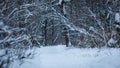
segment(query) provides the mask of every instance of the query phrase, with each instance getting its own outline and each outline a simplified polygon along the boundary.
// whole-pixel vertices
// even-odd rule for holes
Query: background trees
[[[0,59],[0,67],[4,66],[3,62],[8,64],[9,66],[9,62],[13,61],[9,59],[13,58],[12,57],[11,55],[15,55],[19,58],[21,58],[25,57],[25,52],[27,49],[31,49],[31,47],[36,46],[38,47],[43,46],[55,45],[62,44],[67,46],[84,47],[120,47],[120,1],[118,0],[0,0],[0,49],[4,51],[4,54],[0,54],[0,58],[2,58],[7,55],[8,59],[8,61]],[[14,50],[9,50],[10,48],[17,49],[16,52],[12,51]],[[7,54],[8,50],[10,52],[8,56]],[[6,67],[4,67],[4,68],[8,68]]]
[[[22,0],[6,0],[2,1],[2,0],[0,2],[0,11],[1,19],[5,25],[9,26],[9,27],[14,29],[15,27],[15,30],[18,29],[17,31],[22,29],[23,33],[15,32],[13,33],[18,36],[23,36],[24,34],[29,37],[29,41],[26,42],[28,43],[32,46],[37,45],[35,46],[45,45],[49,45],[66,44],[63,31],[64,33],[64,28],[67,28],[71,45],[75,46],[86,47],[98,47],[107,46],[112,47],[116,46],[119,47],[119,38],[118,40],[119,34],[119,21],[116,21],[116,16],[119,20],[119,17],[118,17],[120,13],[119,9],[120,7],[119,0],[113,0],[115,1],[107,0],[89,0],[51,0],[47,1],[43,0],[30,0],[26,1]],[[2,36],[3,36],[2,32],[1,35]],[[114,40],[114,44],[112,43]]]

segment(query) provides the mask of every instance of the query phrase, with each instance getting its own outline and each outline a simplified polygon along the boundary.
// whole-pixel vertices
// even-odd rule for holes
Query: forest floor
[[[57,45],[59,46],[49,46],[45,47],[37,48],[35,52],[36,53],[33,59],[25,59],[25,61],[22,65],[17,67],[17,63],[13,64],[13,67],[18,68],[120,68],[120,49],[118,48],[100,48],[102,49],[94,48],[78,48],[70,47],[66,47],[62,45]]]

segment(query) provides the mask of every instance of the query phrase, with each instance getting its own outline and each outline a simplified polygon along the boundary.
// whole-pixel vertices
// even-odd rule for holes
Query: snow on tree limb
[[[61,18],[62,23],[68,27],[70,29],[68,30],[78,31],[80,33],[84,33],[82,34],[88,35],[94,37],[93,35],[89,34],[90,33],[86,31],[88,30],[81,28],[80,28],[74,25],[73,23],[69,22],[69,19],[68,19],[64,16],[58,12],[56,11],[57,10],[52,7],[52,11],[53,9],[55,13],[56,12]]]
[[[115,20],[116,22],[120,22],[120,14],[118,13],[116,13],[115,16]]]

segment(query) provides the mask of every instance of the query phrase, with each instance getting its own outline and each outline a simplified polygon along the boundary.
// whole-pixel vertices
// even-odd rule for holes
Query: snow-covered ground
[[[16,67],[13,63],[13,67],[18,68],[120,68],[120,49],[106,48],[97,49],[97,48],[92,49],[88,48],[90,49],[84,48],[86,49],[82,48],[82,49],[80,48],[66,47],[62,45],[60,47],[60,45],[58,46],[52,46],[37,48],[36,50],[36,54],[34,58],[32,59],[26,59],[24,64],[21,64],[23,65]]]

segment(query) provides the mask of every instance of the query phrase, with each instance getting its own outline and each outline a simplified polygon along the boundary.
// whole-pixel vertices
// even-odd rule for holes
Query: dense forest
[[[11,59],[11,52],[13,56],[14,55],[17,55],[18,59],[22,59],[26,57],[21,56],[24,54],[25,50],[34,47],[48,46],[52,46],[61,44],[62,45],[66,45],[66,47],[70,47],[89,48],[93,48],[97,47],[98,48],[105,47],[116,48],[120,47],[120,0],[0,0],[0,49],[4,49],[4,54],[0,54],[0,64],[0,68],[7,68],[7,67],[12,60]],[[1,58],[5,56],[8,55],[8,60],[1,60],[4,58]],[[8,64],[7,66],[3,65],[7,63]]]

